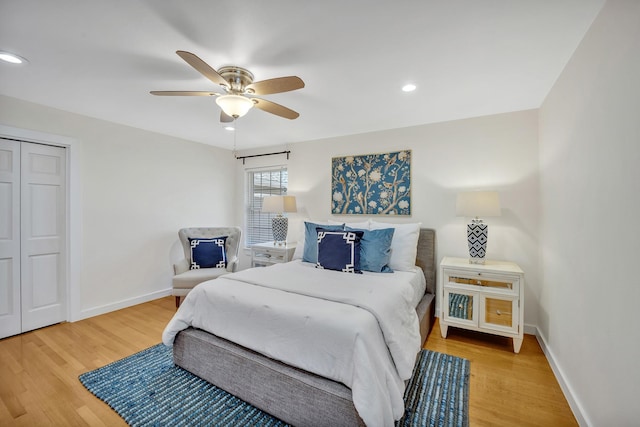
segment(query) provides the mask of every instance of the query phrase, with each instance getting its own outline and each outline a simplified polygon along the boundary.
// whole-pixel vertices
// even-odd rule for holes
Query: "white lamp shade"
[[[276,213],[291,212],[297,212],[296,200],[295,196],[267,196],[263,198],[262,212]]]
[[[222,109],[226,114],[232,117],[236,118],[244,116],[254,105],[251,99],[238,95],[222,95],[217,98],[216,102]]]
[[[456,210],[457,216],[474,217],[501,216],[501,209],[499,196],[497,192],[493,191],[476,191],[474,192],[466,192],[458,193],[457,197]]]

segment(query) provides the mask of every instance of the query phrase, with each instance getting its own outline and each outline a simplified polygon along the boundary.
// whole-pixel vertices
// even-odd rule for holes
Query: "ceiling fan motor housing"
[[[245,93],[245,88],[253,82],[254,78],[253,74],[248,70],[241,67],[233,66],[224,66],[219,69],[218,72],[230,85],[229,92],[234,94]]]

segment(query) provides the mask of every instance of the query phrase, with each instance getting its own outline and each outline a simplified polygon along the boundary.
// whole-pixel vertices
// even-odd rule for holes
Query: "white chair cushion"
[[[221,268],[207,268],[203,269],[199,269],[189,270],[183,273],[173,276],[173,289],[185,289],[189,290],[193,288],[198,284],[205,281],[214,279],[230,272],[225,269]]]

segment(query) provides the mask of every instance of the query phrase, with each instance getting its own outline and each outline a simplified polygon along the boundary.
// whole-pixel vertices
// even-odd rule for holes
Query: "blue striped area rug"
[[[98,369],[80,375],[79,379],[87,389],[110,406],[131,426],[285,426],[285,423],[260,410],[173,364],[171,349],[159,344]],[[421,350],[405,394],[405,413],[395,426],[468,426],[469,360],[426,350]]]

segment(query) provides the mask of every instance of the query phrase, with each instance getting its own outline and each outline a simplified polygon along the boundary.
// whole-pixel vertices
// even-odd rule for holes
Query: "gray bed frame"
[[[349,426],[364,425],[353,404],[351,390],[343,384],[285,364],[199,329],[189,328],[177,334],[173,349],[174,363],[226,391],[278,418],[294,426]],[[435,250],[435,231],[421,228],[416,263],[424,272],[427,284],[426,293],[416,308],[420,321],[420,332],[423,344],[433,324],[435,311],[436,273]]]

